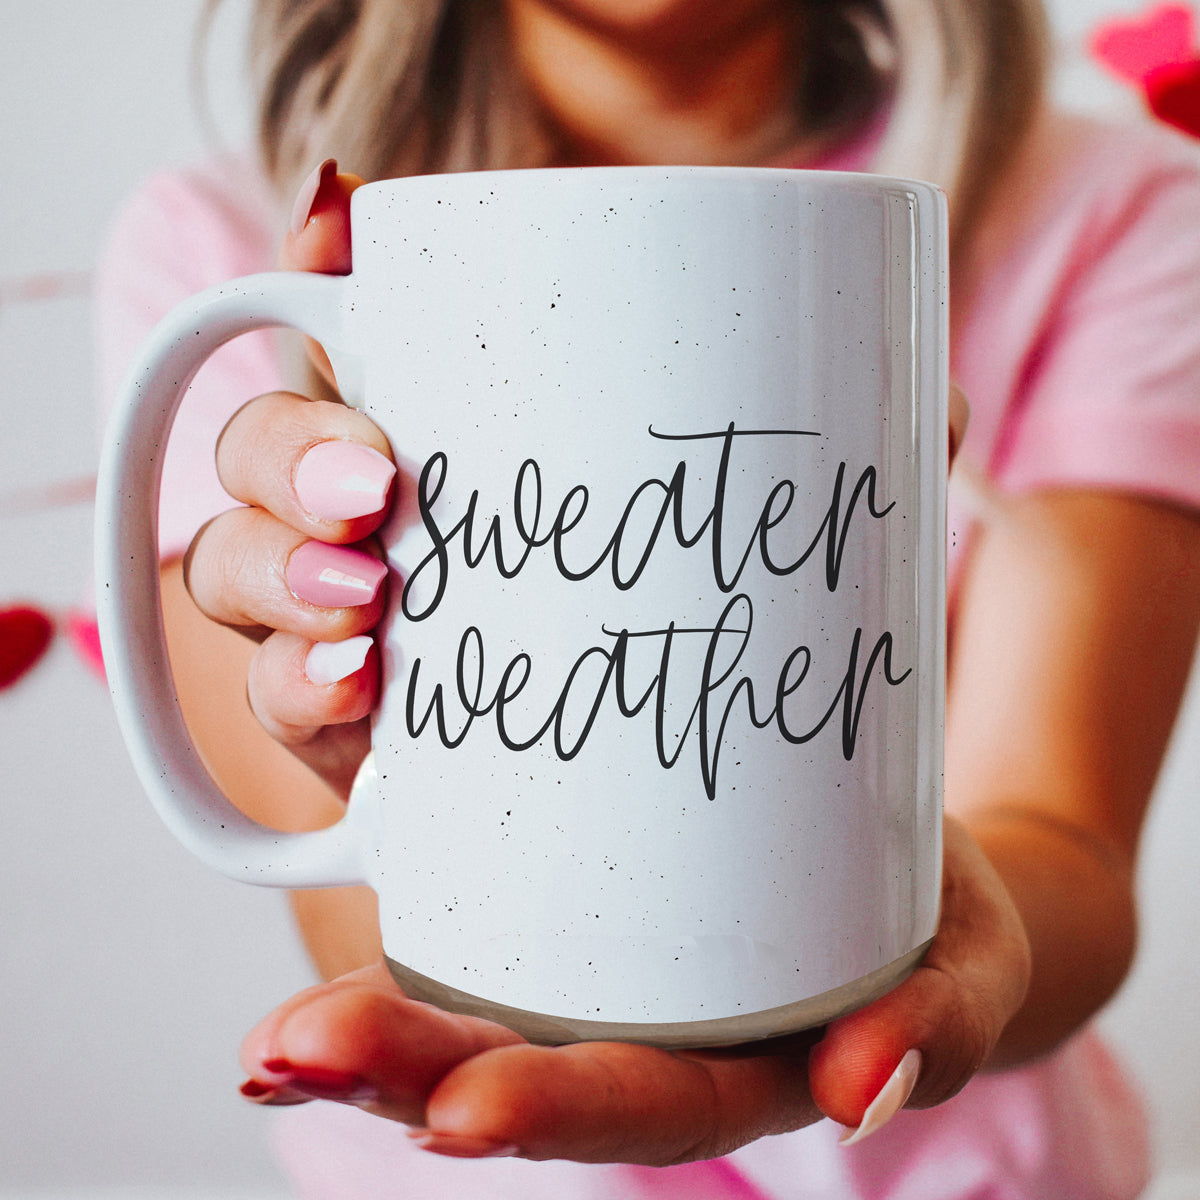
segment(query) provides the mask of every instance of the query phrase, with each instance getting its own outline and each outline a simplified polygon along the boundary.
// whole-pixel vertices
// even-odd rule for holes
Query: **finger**
[[[423,1124],[427,1099],[445,1075],[462,1062],[489,1049],[520,1042],[519,1036],[500,1026],[477,1018],[454,1015],[405,997],[382,966],[365,969],[298,994],[272,1013],[243,1041],[241,1065],[259,1086],[282,1091],[289,1100],[305,1094],[315,1079],[319,1088],[331,1079],[344,1080],[353,1102],[389,1118],[411,1124]],[[340,1099],[328,1093],[320,1098]]]
[[[921,1052],[920,1071],[908,1102],[914,1107],[929,1107],[952,1097],[986,1062],[1005,1027],[1023,1001],[1030,975],[1029,948],[1021,920],[999,877],[966,832],[953,820],[945,824],[945,877],[941,923],[924,961],[902,985],[872,1004],[831,1024],[810,1055],[810,1082],[815,1099],[825,1113],[847,1126],[858,1126],[866,1109],[911,1049]]]
[[[367,717],[378,699],[380,678],[379,656],[371,637],[363,635],[332,643],[316,643],[289,633],[277,632],[266,640],[252,659],[248,682],[248,698],[253,713],[270,736],[287,747],[341,795],[348,796],[357,771],[371,744]]]
[[[351,271],[350,196],[364,181],[360,176],[338,173],[336,162],[330,158],[315,168],[298,191],[293,207],[290,224],[281,249],[280,264],[283,269],[309,271],[327,274],[344,275]],[[327,355],[317,342],[306,337],[305,344],[313,364],[330,385],[337,386]]]
[[[309,539],[258,508],[237,508],[215,517],[196,536],[184,560],[184,582],[198,608],[213,621],[242,630],[286,630],[315,642],[337,642],[365,633],[378,623],[383,614],[387,568],[378,555],[363,546],[334,545]]]
[[[562,1157],[583,1161],[626,1161],[659,1165],[715,1156],[762,1135],[804,1125],[820,1117],[804,1086],[804,1045],[765,1054],[691,1056],[618,1043],[587,1043],[555,1048],[530,1046],[505,1028],[480,1019],[455,1015],[406,999],[381,968],[372,968],[296,996],[264,1021],[243,1043],[242,1065],[261,1088],[284,1089],[287,1101],[308,1093],[330,1099],[329,1081],[339,1081],[347,1101],[393,1119],[424,1126],[420,1144],[438,1153],[477,1158],[510,1146],[524,1156],[539,1159]]]
[[[956,385],[951,383],[949,395],[949,461],[952,465],[962,444],[969,423],[970,409],[965,393]]]
[[[321,541],[336,543],[359,541],[376,530],[383,520],[394,489],[396,471],[387,439],[369,418],[337,403],[310,400],[288,393],[270,393],[248,403],[236,412],[223,430],[217,446],[216,465],[223,488],[236,500],[268,511],[289,526]]]
[[[646,1046],[597,1042],[558,1047],[515,1046],[499,1048],[467,1060],[447,1075],[428,1100],[426,1149],[458,1156],[478,1156],[480,1147],[511,1147],[523,1157],[539,1160],[562,1158],[588,1162],[624,1162],[662,1166],[720,1156],[761,1136],[797,1129],[821,1118],[806,1085],[806,1040],[800,1039],[765,1053],[674,1053]]]
[[[350,196],[366,182],[361,176],[338,172],[336,160],[328,159],[315,168],[298,190],[293,206],[289,228],[281,247],[280,264],[283,269],[343,275],[351,271]]]

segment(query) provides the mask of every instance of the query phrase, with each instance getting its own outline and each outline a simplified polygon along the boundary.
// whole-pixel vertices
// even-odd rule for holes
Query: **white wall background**
[[[239,1100],[236,1046],[250,1023],[311,978],[279,895],[226,882],[197,865],[157,823],[126,761],[104,691],[60,639],[47,662],[0,703],[0,1197],[171,1195],[274,1199],[285,1193],[263,1144],[270,1117]],[[194,157],[205,145],[189,91],[188,61],[199,0],[42,0],[37,4],[0,0],[0,406],[0,495],[92,474],[95,464],[87,300],[78,294],[18,303],[16,280],[35,272],[87,272],[120,197],[147,171]],[[1145,937],[1137,970],[1104,1019],[1144,1082],[1157,1115],[1164,1195],[1200,1197],[1200,892],[1193,848],[1200,843],[1200,704],[1198,697],[1185,717],[1149,830],[1143,875]],[[0,498],[0,607],[24,599],[65,610],[83,593],[89,570],[91,511],[87,504],[19,515]],[[1140,8],[1144,0],[1051,0],[1064,43],[1060,87],[1072,104],[1133,109],[1133,98],[1101,76],[1072,45],[1100,16]],[[207,75],[216,123],[234,143],[248,130],[239,48],[247,0],[230,0],[216,27]]]

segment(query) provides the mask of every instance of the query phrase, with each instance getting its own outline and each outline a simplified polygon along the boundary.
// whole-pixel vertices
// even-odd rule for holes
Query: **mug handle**
[[[343,313],[350,278],[293,272],[252,275],[210,289],[178,305],[153,331],[126,379],[103,450],[97,484],[96,519],[97,614],[104,663],[120,727],[141,782],[170,831],[203,862],[229,877],[268,886],[310,888],[365,883],[363,820],[370,805],[354,803],[338,824],[315,832],[283,833],[254,822],[234,807],[209,775],[184,723],[168,660],[159,590],[157,519],[163,452],[179,404],[199,367],[218,347],[239,334],[270,326],[289,325],[324,343],[345,349]]]

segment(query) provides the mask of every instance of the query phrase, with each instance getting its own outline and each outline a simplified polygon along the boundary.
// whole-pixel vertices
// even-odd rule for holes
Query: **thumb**
[[[327,159],[313,170],[299,189],[294,203],[289,227],[281,247],[280,264],[282,269],[337,275],[348,275],[352,268],[351,244],[350,199],[353,192],[366,182],[361,176],[338,173],[335,159]],[[311,339],[305,338],[308,355],[317,371],[335,390],[337,386],[328,356],[320,345]]]
[[[869,1123],[876,1128],[901,1106],[930,1107],[952,1097],[988,1059],[1005,1028],[1024,1000],[1030,974],[1029,947],[1022,921],[999,875],[963,828],[949,819],[945,826],[945,858],[940,927],[925,957],[913,974],[885,997],[831,1024],[809,1055],[810,1084],[813,1098],[825,1114],[865,1135]],[[881,1101],[865,1123],[864,1116],[877,1097]],[[879,1112],[885,1105],[881,1092],[892,1100],[891,1111]]]
[[[313,170],[297,192],[288,229],[281,248],[280,265],[284,270],[300,270],[339,275],[348,274],[351,268],[350,196],[366,181],[356,175],[338,172],[335,159],[327,159]]]

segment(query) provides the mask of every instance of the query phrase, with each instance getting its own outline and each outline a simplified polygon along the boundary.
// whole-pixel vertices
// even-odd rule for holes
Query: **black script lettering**
[[[626,592],[642,578],[669,518],[676,545],[687,551],[708,537],[714,583],[723,594],[734,592],[755,550],[769,573],[785,577],[801,568],[823,545],[826,587],[832,592],[838,587],[843,557],[853,518],[863,505],[870,518],[883,519],[895,504],[879,505],[877,473],[872,465],[862,470],[846,498],[847,463],[839,464],[830,499],[815,533],[802,553],[790,559],[774,543],[798,493],[795,482],[786,478],[773,487],[732,571],[726,561],[726,504],[735,439],[759,437],[819,437],[809,430],[738,430],[732,422],[724,430],[671,435],[649,428],[648,435],[658,440],[682,442],[720,440],[721,450],[710,504],[693,530],[685,528],[684,502],[688,479],[687,461],[679,460],[669,480],[652,477],[635,486],[611,535],[597,557],[581,566],[569,563],[563,539],[583,521],[591,498],[586,486],[578,483],[567,490],[548,529],[541,529],[545,504],[541,466],[532,458],[524,460],[517,472],[512,493],[512,530],[505,539],[500,514],[481,517],[479,489],[471,491],[465,512],[449,529],[442,529],[434,510],[446,484],[450,461],[443,450],[430,455],[419,476],[417,492],[419,515],[430,540],[430,551],[409,572],[400,607],[408,621],[422,621],[438,609],[449,583],[451,545],[460,540],[463,563],[473,570],[490,557],[500,577],[511,580],[522,570],[533,551],[551,544],[557,573],[568,582],[584,581],[608,564],[614,587]],[[657,505],[650,513],[650,527],[630,543],[633,518],[646,504]],[[424,601],[416,598],[431,573],[430,593]]]
[[[831,499],[821,524],[811,543],[798,558],[789,563],[778,564],[773,560],[767,541],[768,530],[780,522],[790,506],[796,488],[791,481],[784,481],[775,488],[769,499],[759,526],[759,541],[762,560],[769,571],[778,576],[786,576],[798,570],[810,557],[824,538],[825,544],[825,570],[826,586],[830,592],[836,591],[840,578],[841,566],[851,520],[865,488],[867,511],[871,518],[882,519],[896,506],[894,500],[881,509],[876,508],[877,471],[873,466],[865,467],[855,484],[839,524],[839,517],[847,467],[844,461],[838,467]],[[785,492],[787,496],[782,510],[773,520],[767,517],[776,496]]]
[[[563,762],[572,760],[584,746],[611,686],[619,712],[626,718],[639,715],[656,691],[657,677],[634,700],[628,698],[626,659],[629,635],[623,630],[613,647],[593,646],[585,650],[574,662],[547,716],[537,728],[522,735],[512,729],[505,707],[519,696],[528,682],[533,669],[530,655],[520,652],[506,665],[497,688],[485,703],[483,699],[484,652],[481,632],[473,626],[464,631],[459,646],[456,671],[457,695],[465,719],[458,733],[450,733],[446,718],[444,688],[440,682],[434,684],[423,716],[417,719],[418,693],[422,664],[420,657],[412,663],[406,697],[406,723],[410,737],[420,737],[433,717],[439,741],[449,750],[459,747],[475,719],[494,713],[498,739],[508,749],[517,753],[530,749],[553,729],[555,753]],[[591,685],[592,693],[588,710],[579,730],[568,730],[565,715],[573,694],[590,685],[580,683],[585,665],[596,659],[604,664],[600,681]],[[475,648],[475,672],[470,682],[467,678],[466,665],[471,647]]]
[[[798,570],[812,555],[824,538],[826,544],[825,567],[828,591],[836,591],[840,577],[841,563],[852,518],[865,488],[868,514],[875,519],[882,519],[895,507],[894,501],[879,509],[876,504],[877,472],[873,466],[865,467],[855,484],[843,516],[841,510],[847,465],[844,461],[839,464],[829,505],[813,539],[799,557],[782,566],[773,559],[768,542],[769,531],[781,524],[791,508],[797,491],[794,481],[784,480],[775,486],[764,505],[756,530],[732,576],[726,577],[722,560],[723,514],[730,459],[735,437],[821,436],[816,431],[796,430],[737,430],[731,422],[726,430],[677,435],[662,434],[649,427],[649,436],[666,440],[684,441],[723,438],[723,445],[715,490],[713,507],[695,536],[685,543],[677,511],[676,535],[682,545],[693,545],[711,523],[713,531],[711,537],[714,580],[723,592],[732,591],[739,581],[757,541],[762,562],[773,575],[785,576]],[[781,496],[782,505],[777,512],[774,507]]]
[[[613,632],[605,628],[605,634],[620,639],[661,637],[663,641],[659,669],[651,686],[657,697],[655,716],[655,738],[657,758],[665,770],[674,767],[685,747],[692,726],[705,709],[707,695],[725,680],[741,658],[750,629],[726,627],[724,622],[736,605],[748,598],[740,596],[734,598],[726,607],[718,626],[701,628],[679,628],[673,622],[664,629]],[[710,637],[706,654],[702,686],[682,729],[677,733],[674,752],[669,752],[667,746],[666,714],[668,707],[667,687],[669,676],[669,667],[674,640],[677,635],[704,635]],[[728,635],[741,635],[742,639],[731,662],[719,679],[712,681],[713,665],[719,638]],[[705,779],[713,773],[715,786],[715,763],[712,771],[704,770]],[[633,712],[624,712],[626,716],[637,715]],[[703,723],[701,738],[706,737]],[[705,742],[700,753],[705,754]]]
[[[706,794],[711,801],[716,795],[718,762],[726,728],[734,705],[740,693],[745,692],[748,719],[757,728],[762,728],[771,720],[762,721],[756,715],[752,680],[745,676],[738,679],[727,700],[714,739],[710,733],[709,701],[716,689],[726,682],[743,656],[751,634],[753,623],[753,606],[749,596],[740,593],[730,600],[719,618],[708,648],[702,678],[699,705],[699,732],[701,771]],[[714,674],[714,665],[720,637],[734,609],[744,605],[746,617],[742,640],[725,669],[718,675]]]
[[[807,680],[814,656],[806,645],[795,646],[785,658],[775,684],[773,708],[759,713],[753,681],[746,674],[735,676],[753,631],[753,603],[744,592],[730,598],[714,627],[680,629],[673,624],[654,630],[602,630],[612,644],[590,646],[577,657],[544,718],[522,731],[507,708],[523,693],[533,674],[532,656],[521,651],[507,662],[496,685],[485,693],[485,660],[483,638],[477,626],[466,628],[459,643],[454,674],[458,714],[453,730],[446,714],[446,691],[441,681],[434,684],[420,716],[418,699],[423,667],[420,657],[413,662],[406,690],[406,722],[409,735],[418,739],[433,724],[437,739],[448,751],[460,747],[477,719],[492,716],[499,743],[512,752],[527,751],[551,734],[556,756],[563,762],[575,759],[587,742],[607,696],[611,695],[622,718],[636,718],[654,701],[654,736],[658,760],[665,770],[677,766],[695,725],[701,777],[706,797],[716,799],[721,755],[730,721],[741,701],[749,724],[760,731],[774,724],[787,742],[798,746],[814,740],[840,713],[841,752],[848,762],[854,757],[863,707],[878,664],[885,684],[895,687],[912,675],[911,668],[895,675],[892,662],[893,638],[887,631],[878,638],[860,673],[863,629],[854,630],[846,669],[826,710],[812,727],[800,733],[791,727],[784,705]],[[672,651],[677,636],[706,635],[708,644],[694,702],[672,749],[668,747],[666,720]],[[632,639],[662,638],[658,671],[638,689],[631,685],[628,655]],[[600,667],[599,678],[585,670],[589,665]]]
[[[412,666],[406,697],[406,724],[409,735],[414,739],[422,734],[432,716],[436,722],[439,740],[446,749],[456,749],[465,738],[475,716],[485,714],[491,707],[480,709],[479,704],[483,689],[484,655],[482,635],[476,627],[472,626],[464,630],[459,644],[456,668],[456,681],[459,700],[466,719],[457,734],[450,734],[446,722],[442,683],[436,683],[424,715],[419,721],[416,716],[416,696],[421,666],[421,658],[415,659]],[[469,695],[466,676],[468,652],[472,645],[475,649],[474,693]]]
[[[418,481],[419,509],[422,521],[433,543],[431,551],[409,574],[401,601],[401,610],[409,620],[420,621],[431,615],[442,601],[447,583],[449,567],[448,545],[457,535],[462,534],[464,560],[469,568],[475,568],[482,562],[490,545],[498,573],[505,579],[513,579],[524,566],[532,549],[544,544],[547,539],[537,540],[536,532],[542,509],[542,483],[540,467],[533,459],[525,459],[518,471],[514,486],[513,507],[514,519],[523,548],[514,563],[506,563],[499,514],[495,515],[488,521],[481,545],[475,550],[475,528],[479,498],[478,490],[472,491],[465,515],[444,536],[433,517],[432,508],[443,488],[448,467],[448,459],[444,452],[437,452],[426,462]],[[413,585],[435,563],[437,571],[434,595],[422,609],[412,607]],[[532,503],[532,524],[527,527],[526,505]],[[532,501],[526,500],[532,491]]]
[[[449,572],[448,538],[443,536],[431,512],[444,486],[448,465],[447,454],[440,451],[430,456],[423,467],[418,480],[418,504],[422,522],[432,541],[432,551],[407,575],[400,602],[401,612],[410,621],[420,621],[431,615],[440,604],[444,596]],[[433,597],[421,608],[416,610],[411,604],[416,584],[431,565],[436,563],[436,580]]]
[[[912,674],[912,667],[895,677],[892,672],[893,637],[890,632],[883,632],[875,643],[859,681],[858,664],[864,630],[858,628],[854,633],[846,672],[829,707],[817,723],[808,732],[798,734],[790,729],[784,711],[784,699],[797,689],[807,673],[811,658],[805,647],[798,648],[788,660],[780,676],[774,715],[780,732],[789,742],[799,745],[810,741],[826,727],[840,706],[842,712],[841,737],[843,757],[848,761],[852,760],[857,742],[858,729],[869,683],[877,663],[882,656],[882,670],[884,681],[891,686],[898,686]],[[790,683],[785,683],[795,657],[802,649],[805,654],[804,664],[798,677]]]

